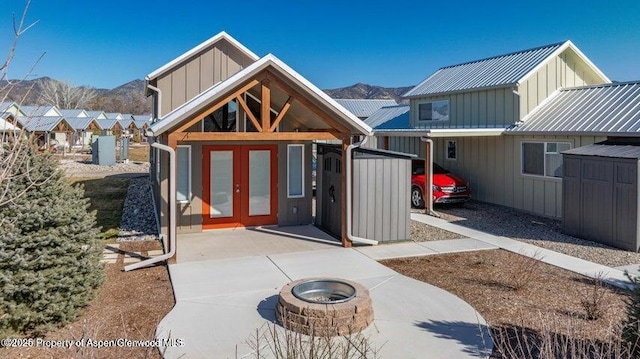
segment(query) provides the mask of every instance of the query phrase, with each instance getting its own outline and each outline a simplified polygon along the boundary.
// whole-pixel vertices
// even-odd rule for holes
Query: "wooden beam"
[[[352,246],[352,242],[348,239],[347,228],[347,181],[346,174],[347,158],[346,160],[347,149],[350,143],[350,139],[347,138],[342,140],[342,148],[341,171],[341,241],[343,247],[348,248]]]
[[[348,128],[334,119],[316,105],[307,99],[298,92],[274,74],[270,73],[268,77],[270,81],[283,90],[283,91],[296,98],[296,100],[306,107],[321,118],[325,122],[329,125],[333,127],[340,132],[351,132]]]
[[[274,132],[277,127],[291,106],[293,101],[294,101],[294,97],[290,96],[289,97],[278,114],[274,122],[269,129],[269,132]]]
[[[253,114],[244,100],[240,94],[236,98],[237,101],[241,106],[250,120],[259,132],[262,132],[262,128],[260,124],[257,120],[254,114]]]
[[[253,79],[244,85],[239,87],[228,95],[218,100],[213,106],[202,112],[190,120],[184,123],[174,130],[173,132],[183,132],[192,126],[220,108],[227,103],[260,83],[260,81]]]
[[[324,140],[332,140],[341,139],[336,133],[328,132],[183,132],[179,133],[172,133],[169,137],[169,142],[177,146],[177,141],[301,141]]]
[[[261,132],[268,132],[271,126],[270,119],[271,111],[270,113],[271,107],[271,95],[270,82],[267,78],[261,82]]]

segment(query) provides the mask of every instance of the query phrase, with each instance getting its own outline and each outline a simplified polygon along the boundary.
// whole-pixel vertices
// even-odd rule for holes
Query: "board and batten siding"
[[[165,115],[217,83],[223,81],[252,63],[255,62],[227,41],[223,39],[196,55],[186,60],[158,78],[156,86],[162,91],[161,109],[158,118]]]
[[[495,137],[476,137],[434,138],[434,161],[469,182],[473,199],[506,206],[550,217],[560,218],[562,214],[562,179],[526,175],[522,175],[521,142],[569,142],[573,148],[595,143],[607,139],[603,137],[585,136],[526,136],[504,135]],[[393,151],[412,153],[424,158],[425,144],[418,138],[397,137],[389,140],[389,149]],[[445,160],[447,140],[455,140],[457,144],[457,160]]]
[[[572,50],[568,49],[549,61],[537,71],[529,77],[518,87],[518,91],[520,99],[519,105],[521,110],[519,119],[522,119],[555,91],[561,88],[600,84],[605,83],[577,56]]]
[[[516,88],[500,88],[498,89],[493,89],[451,94],[412,99],[410,100],[411,125],[416,128],[431,128],[435,129],[444,128],[486,128],[505,127],[513,124],[518,116],[518,100],[513,90]],[[417,121],[419,103],[436,101],[441,100],[449,100],[449,121],[434,121],[430,123],[427,121]]]
[[[386,242],[410,239],[410,190],[411,160],[407,159],[387,158],[365,158],[353,160],[354,187],[353,192],[353,234],[358,237],[376,240],[380,242]]]

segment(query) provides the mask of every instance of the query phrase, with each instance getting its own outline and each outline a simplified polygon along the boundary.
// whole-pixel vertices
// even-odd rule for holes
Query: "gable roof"
[[[535,48],[441,68],[405,94],[404,97],[419,97],[468,90],[507,87],[520,84],[533,74],[548,61],[570,48],[598,75],[606,82],[611,82],[571,41],[566,41]]]
[[[112,119],[96,119],[97,122],[102,129],[106,130],[110,130],[114,128],[118,123],[118,120]]]
[[[82,109],[61,109],[59,110],[62,116],[71,118],[74,117],[88,117],[88,115],[86,111]]]
[[[22,111],[28,116],[33,116],[37,117],[42,116],[62,116],[62,115],[56,106],[50,105],[35,105],[33,106],[21,106]],[[55,113],[55,115],[46,115],[51,112]]]
[[[133,115],[134,122],[136,126],[139,130],[143,128],[146,123],[147,127],[151,125],[151,116],[149,115]]]
[[[134,118],[126,118],[124,119],[118,120],[118,121],[123,128],[127,128],[133,123],[135,127],[135,123],[133,119]]]
[[[410,129],[410,119],[409,115],[410,107],[409,105],[397,105],[395,106],[391,106],[383,107],[377,111],[366,120],[365,121],[368,125],[372,127],[374,131],[378,129]]]
[[[14,116],[12,113],[6,112],[1,112],[0,115],[0,132],[15,131],[20,131],[19,127],[13,124],[13,120]]]
[[[94,111],[86,111],[89,117],[93,117],[99,120],[102,119],[106,119],[106,115],[105,115],[104,111],[96,110]]]
[[[25,131],[32,132],[48,132],[53,131],[57,127],[60,122],[65,121],[64,117],[60,116],[27,116],[29,117],[19,116],[18,121],[23,127]]]
[[[83,130],[87,129],[92,122],[95,121],[99,128],[102,129],[102,128],[98,122],[98,121],[91,117],[65,117],[65,120],[68,122],[72,129],[77,131],[79,130]]]
[[[104,113],[108,120],[109,119],[121,120],[123,116],[122,115],[121,113],[111,112],[106,112]]]
[[[224,31],[223,31],[205,41],[166,64],[155,70],[145,77],[147,82],[157,78],[192,56],[222,40],[226,40],[250,58],[256,61],[260,58],[257,55],[247,48]]]
[[[554,133],[571,134],[605,135],[612,136],[618,134],[628,136],[640,136],[640,81],[616,83],[561,89],[555,92],[551,96],[523,118],[522,122],[510,129],[505,133],[520,134],[524,133],[529,134],[537,133],[544,134]]]
[[[386,106],[390,106],[397,105],[396,101],[391,99],[335,99],[335,101],[341,105],[346,109],[356,116],[360,118],[364,117],[367,118],[372,115],[381,108]]]
[[[268,68],[283,76],[304,90],[303,94],[307,94],[315,100],[323,104],[334,113],[337,120],[347,124],[352,130],[362,134],[370,135],[371,131],[370,127],[314,85],[272,54],[269,54],[223,81],[213,86],[195,97],[191,100],[167,114],[160,120],[150,126],[154,137],[176,126],[187,118],[196,114],[212,102],[222,97],[229,91],[256,75],[261,71]]]

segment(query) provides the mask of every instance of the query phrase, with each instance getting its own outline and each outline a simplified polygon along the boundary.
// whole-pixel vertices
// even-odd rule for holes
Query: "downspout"
[[[428,176],[426,176],[425,192],[427,192],[422,196],[425,200],[425,205],[427,206],[427,210],[428,214],[436,217],[440,217],[433,209],[433,155],[433,141],[428,137],[422,136],[420,141],[424,142],[429,143],[429,169]]]
[[[159,256],[155,257],[123,267],[126,272],[148,266],[155,263],[169,259],[175,255],[176,247],[176,212],[175,208],[176,204],[176,156],[174,149],[168,146],[155,142],[151,146],[169,153],[169,195],[168,193],[169,204],[168,208],[169,214],[169,252]]]
[[[162,97],[162,93],[160,89],[148,83],[147,84],[147,88],[157,93],[157,104],[156,108],[157,108],[154,118],[151,123],[155,123],[158,119],[160,117],[159,114],[161,110]]]
[[[355,143],[350,144],[347,148],[346,157],[346,183],[346,191],[347,203],[346,207],[347,212],[346,216],[347,226],[347,238],[353,243],[359,243],[373,245],[377,245],[378,241],[373,240],[354,236],[352,234],[352,209],[353,205],[352,200],[352,178],[351,174],[352,168],[352,152],[355,148],[359,148],[366,143],[369,137],[367,135],[362,141]]]

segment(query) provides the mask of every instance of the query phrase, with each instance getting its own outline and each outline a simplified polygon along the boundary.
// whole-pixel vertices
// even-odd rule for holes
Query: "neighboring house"
[[[215,228],[264,225],[307,225],[312,223],[312,202],[311,163],[312,141],[340,139],[345,150],[354,135],[370,135],[370,127],[337,103],[322,91],[272,54],[259,57],[227,34],[222,32],[156,70],[146,77],[147,95],[153,96],[153,123],[147,132],[151,141],[167,146],[177,153],[176,163],[172,163],[165,150],[153,149],[151,157],[153,190],[162,233],[166,236],[173,227],[180,233],[195,232]],[[171,206],[173,194],[169,193],[171,167],[176,168],[176,204]],[[343,245],[350,245],[344,224],[342,234]],[[346,196],[337,199],[346,207]],[[341,166],[346,171],[347,161],[343,158]],[[172,212],[176,217],[175,223],[171,223]]]
[[[107,118],[107,117],[103,111],[96,110],[94,111],[85,111],[88,117],[92,117],[98,120],[106,120]]]
[[[25,116],[27,115],[20,107],[16,102],[10,101],[3,101],[5,102],[0,102],[0,113],[9,113],[13,115],[14,117]]]
[[[600,141],[617,134],[589,127],[591,117],[583,115],[579,108],[570,108],[572,121],[584,124],[583,131],[575,131],[556,117],[546,118],[557,125],[545,127],[533,126],[535,113],[544,113],[552,99],[565,93],[570,87],[608,84],[609,80],[573,43],[568,41],[442,68],[404,95],[410,100],[409,111],[394,115],[387,109],[386,117],[374,115],[368,118],[376,136],[384,138],[377,146],[392,150],[412,153],[428,159],[429,140],[433,141],[433,161],[470,181],[473,198],[552,217],[562,217],[562,151]],[[598,113],[605,120],[607,113]]]
[[[120,113],[111,112],[107,112],[105,113],[104,113],[107,119],[108,119],[122,120],[126,118]]]
[[[86,111],[82,109],[59,109],[60,113],[66,118],[83,117],[90,117]]]
[[[100,134],[104,136],[110,136],[112,135],[117,137],[115,138],[120,138],[124,130],[124,129],[117,119],[105,119],[107,118],[100,119],[96,118],[97,122],[102,129]]]
[[[36,105],[32,106],[30,105],[28,106],[20,106],[20,108],[24,114],[24,116],[43,117],[60,117],[64,115],[61,112],[56,106],[52,105]]]
[[[90,146],[92,142],[92,136],[100,134],[102,128],[96,119],[91,117],[64,117],[74,131],[70,142],[72,148],[84,149]]]
[[[149,115],[135,115],[131,116],[133,117],[135,125],[139,132],[139,138],[140,142],[147,142],[146,131],[150,126],[151,124],[151,116]]]
[[[119,124],[121,125],[124,130],[124,133],[130,136],[137,142],[140,142],[139,137],[140,139],[140,134],[139,130],[136,125],[132,114],[121,114],[122,119],[118,120]]]
[[[18,117],[18,122],[25,131],[34,135],[35,137],[36,143],[41,150],[47,150],[52,146],[68,146],[66,139],[71,137],[74,131],[64,117],[60,116],[28,116],[24,117]]]
[[[16,124],[15,117],[12,113],[8,112],[0,112],[0,139],[4,139],[5,133],[12,133],[18,131],[20,131],[20,127]]]

